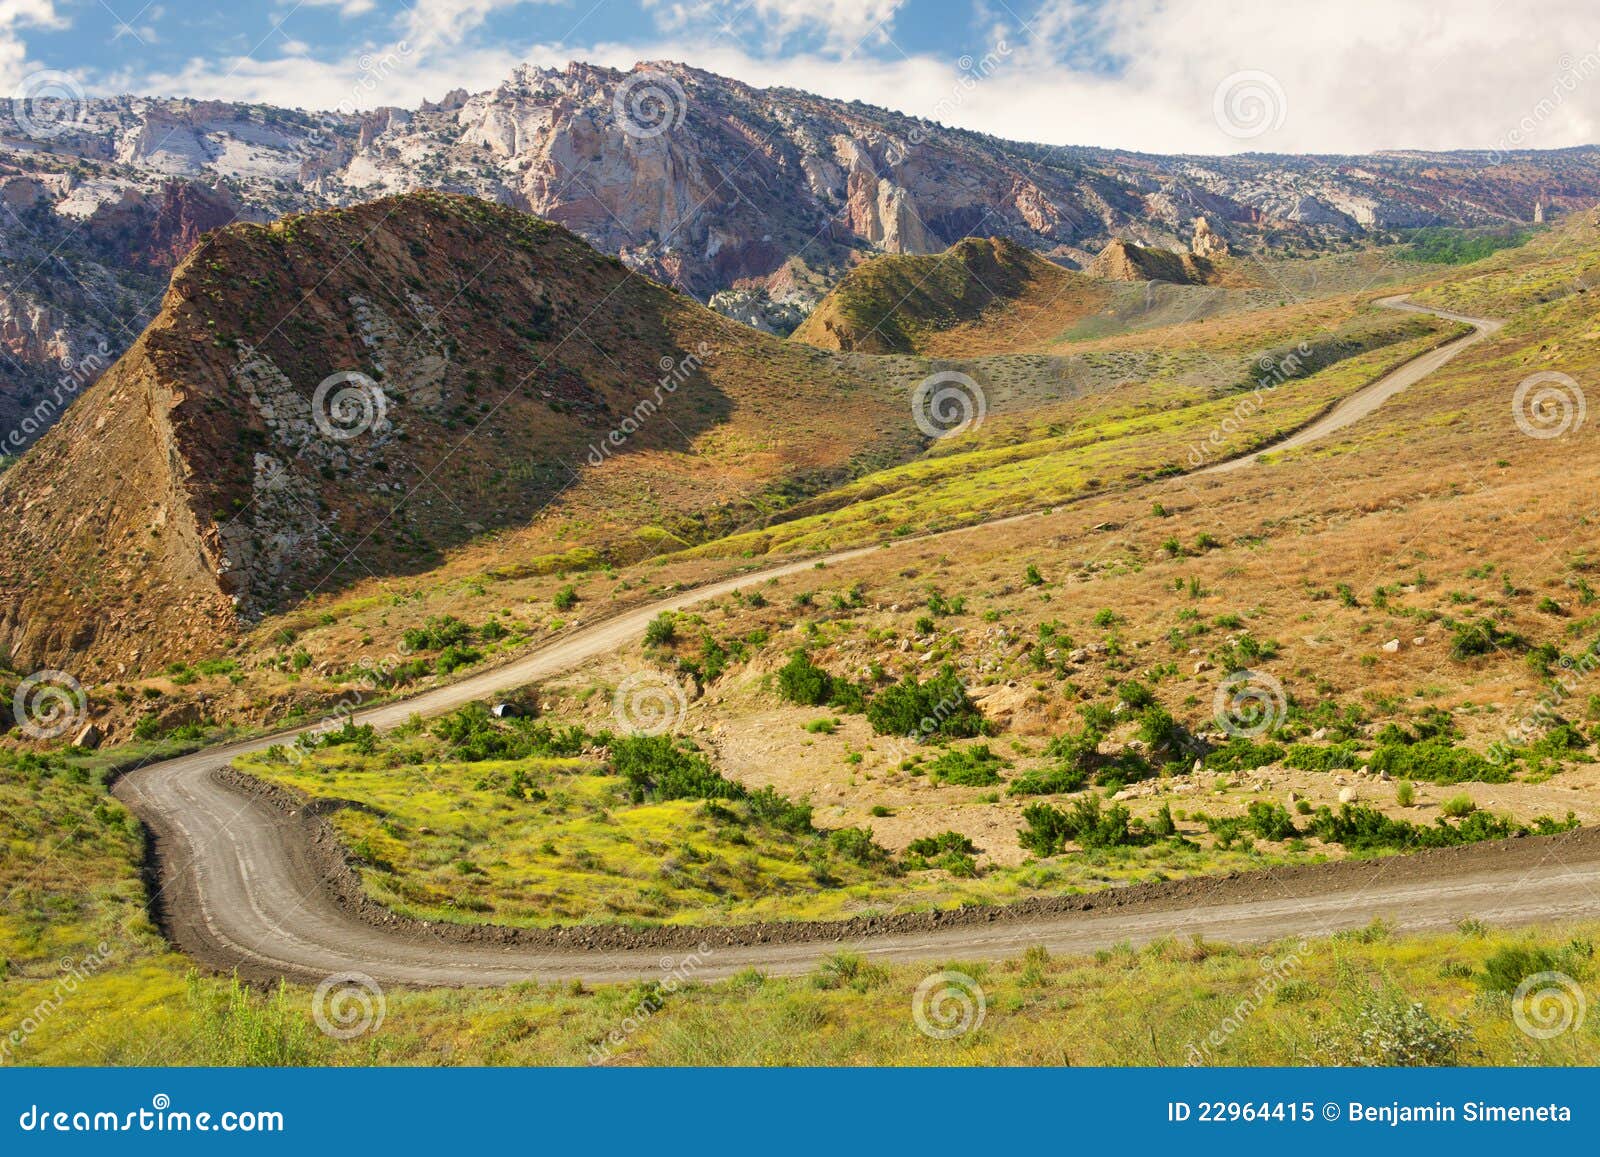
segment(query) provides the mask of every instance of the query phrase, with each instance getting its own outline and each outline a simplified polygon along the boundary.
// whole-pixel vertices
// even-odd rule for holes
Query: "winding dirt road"
[[[254,975],[315,979],[353,970],[385,983],[416,985],[488,985],[578,977],[595,983],[661,975],[691,950],[697,975],[716,978],[754,967],[773,973],[803,972],[842,947],[892,961],[1004,957],[1038,943],[1057,951],[1076,951],[1176,934],[1239,941],[1322,935],[1383,917],[1404,930],[1443,929],[1468,914],[1506,924],[1600,915],[1600,831],[1455,849],[1396,860],[1157,885],[1093,898],[1064,898],[1015,909],[984,909],[827,929],[801,940],[770,928],[707,930],[704,951],[691,931],[658,936],[577,929],[516,935],[490,929],[472,933],[384,918],[337,888],[330,830],[220,773],[235,756],[285,740],[289,732],[211,749],[134,770],[113,791],[151,828],[161,886],[155,902],[175,943],[206,963]],[[657,613],[689,607],[765,579],[810,570],[816,561],[808,558],[721,581],[597,622],[518,660],[405,700],[359,712],[353,720],[382,729],[567,672],[635,641]],[[1279,446],[1304,445],[1352,424],[1499,328],[1499,322],[1439,314],[1474,325],[1474,332],[1408,363],[1344,401]],[[836,564],[883,549],[875,545],[830,555]],[[945,539],[988,532],[992,523],[933,536]],[[1208,468],[1233,470],[1255,460],[1250,456]],[[1384,306],[1422,310],[1391,297]]]
[[[1323,415],[1297,431],[1262,450],[1224,461],[1193,472],[1199,474],[1232,472],[1254,464],[1262,454],[1296,448],[1320,441],[1370,415],[1390,399],[1421,381],[1470,348],[1503,328],[1504,323],[1498,320],[1478,318],[1417,305],[1407,300],[1404,294],[1377,300],[1376,304],[1385,308],[1432,315],[1473,326],[1473,331],[1415,358],[1338,402]]]

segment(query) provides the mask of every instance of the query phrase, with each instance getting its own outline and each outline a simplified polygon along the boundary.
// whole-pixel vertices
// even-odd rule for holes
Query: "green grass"
[[[1249,389],[1214,397],[1213,387],[1168,380],[1145,383],[1132,401],[1119,400],[1109,412],[1086,407],[1076,421],[1023,430],[1004,420],[942,443],[919,461],[871,473],[827,493],[825,510],[695,547],[693,555],[720,556],[813,551],[893,538],[901,526],[927,532],[1036,508],[1193,468],[1196,445],[1203,445],[1204,462],[1235,456],[1274,442],[1395,365],[1435,345],[1443,328],[1427,322],[1415,327],[1409,320],[1403,328],[1383,331],[1388,338],[1376,349],[1350,356],[1304,379],[1287,381],[1265,394],[1262,408],[1241,421],[1236,409],[1250,397]]]

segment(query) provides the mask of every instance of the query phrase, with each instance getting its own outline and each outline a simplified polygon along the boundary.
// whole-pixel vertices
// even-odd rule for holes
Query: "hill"
[[[931,335],[981,321],[1007,330],[1018,327],[1018,311],[1067,298],[1078,314],[1099,304],[1101,297],[1078,276],[1003,238],[968,238],[957,243],[941,254],[930,256],[881,256],[870,260],[846,275],[792,336],[794,340],[829,349],[869,353],[921,353],[927,350]]]
[[[84,676],[140,668],[217,647],[247,622],[355,580],[430,570],[450,551],[484,535],[511,534],[500,560],[536,570],[642,558],[667,540],[689,539],[775,487],[810,485],[851,472],[855,461],[895,460],[920,444],[897,391],[877,391],[837,358],[744,328],[601,255],[561,227],[471,197],[420,193],[213,233],[176,269],[159,314],[127,353],[18,464],[0,476],[0,502],[15,521],[0,549],[0,646],[30,666],[68,661]]]
[[[1141,246],[1119,238],[1105,247],[1086,270],[1089,275],[1109,280],[1124,281],[1160,281],[1174,284],[1201,285],[1223,284],[1223,272],[1213,260],[1190,252],[1178,252],[1161,248]]]

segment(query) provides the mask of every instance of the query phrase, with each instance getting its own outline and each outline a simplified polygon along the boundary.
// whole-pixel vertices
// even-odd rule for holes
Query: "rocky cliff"
[[[387,108],[347,116],[226,103],[125,97],[89,102],[61,135],[33,140],[0,104],[0,422],[6,436],[71,374],[104,343],[113,358],[129,345],[158,306],[166,271],[207,228],[428,187],[478,195],[557,221],[632,267],[705,300],[720,290],[765,291],[778,310],[750,310],[752,299],[735,293],[729,307],[780,329],[792,310],[807,308],[864,255],[936,253],[966,236],[999,236],[1052,255],[1096,252],[1115,237],[1165,249],[1341,244],[1412,225],[1526,222],[1540,197],[1552,215],[1600,198],[1600,150],[1506,155],[1392,153],[1366,157],[1162,157],[1105,150],[1025,145],[946,128],[884,110],[780,89],[759,89],[683,65],[659,62],[625,73],[578,63],[557,71],[523,66],[494,88],[409,109]],[[27,439],[54,418],[45,406]]]

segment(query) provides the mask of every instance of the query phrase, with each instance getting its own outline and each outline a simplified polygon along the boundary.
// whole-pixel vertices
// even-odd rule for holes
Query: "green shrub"
[[[1301,834],[1283,805],[1256,800],[1248,806],[1244,825],[1257,836],[1265,840],[1282,841]]]
[[[460,646],[471,642],[474,636],[472,628],[454,615],[430,616],[422,627],[409,629],[404,632],[402,638],[403,647],[407,652],[438,651],[454,646]]]
[[[1485,961],[1479,984],[1488,992],[1513,994],[1526,978],[1542,973],[1561,973],[1578,980],[1586,978],[1590,972],[1594,950],[1592,943],[1582,940],[1574,940],[1558,950],[1528,945],[1512,945],[1499,949]]]
[[[1504,783],[1512,777],[1508,766],[1494,763],[1478,753],[1456,745],[1447,739],[1429,739],[1411,744],[1387,744],[1377,748],[1367,762],[1374,771],[1386,771],[1396,778],[1444,784],[1468,782]]]
[[[1578,826],[1570,814],[1564,822],[1541,816],[1528,825],[1518,824],[1505,817],[1475,810],[1455,825],[1440,817],[1433,826],[1421,826],[1402,820],[1391,819],[1375,809],[1346,803],[1336,815],[1325,807],[1318,810],[1311,822],[1311,832],[1326,843],[1338,843],[1357,851],[1402,850],[1443,847],[1528,834],[1551,834]]]
[[[611,740],[611,763],[613,770],[625,780],[630,798],[635,802],[681,799],[735,799],[745,794],[740,786],[722,777],[699,752],[689,746],[688,741],[665,735],[655,736],[636,735]]]
[[[1358,748],[1353,742],[1323,746],[1312,744],[1291,744],[1282,757],[1287,766],[1302,770],[1323,772],[1346,769],[1355,769],[1358,765]]]
[[[965,738],[988,734],[990,727],[968,694],[954,667],[947,665],[939,675],[925,683],[909,674],[874,697],[867,707],[867,717],[877,734],[896,734],[921,738],[941,736],[948,738]]]
[[[804,650],[795,650],[789,660],[777,673],[779,694],[787,701],[801,706],[822,706],[830,699],[833,689],[833,678],[826,670],[814,664]]]
[[[908,845],[902,865],[906,870],[915,871],[934,869],[943,869],[958,877],[969,878],[977,874],[975,857],[979,850],[968,837],[954,831],[947,831],[938,835],[914,840]]]
[[[935,780],[959,786],[980,787],[992,786],[1003,782],[998,770],[1004,761],[985,744],[965,749],[951,750],[942,754],[928,766],[928,775]]]
[[[455,645],[451,645],[444,648],[435,659],[434,666],[435,672],[442,676],[448,675],[460,668],[481,661],[482,655],[476,648]]]
[[[749,793],[746,799],[747,808],[752,819],[761,824],[795,835],[805,835],[813,832],[813,813],[810,804],[796,803],[779,793],[772,786],[766,786]]]
[[[1527,643],[1521,636],[1500,627],[1490,619],[1482,617],[1475,620],[1454,622],[1449,624],[1452,630],[1451,656],[1459,661],[1501,650],[1518,651],[1526,649]]]
[[[654,647],[663,647],[672,644],[676,638],[676,616],[671,612],[661,612],[647,625],[644,636],[644,645]]]
[[[1248,737],[1237,736],[1230,739],[1228,743],[1208,753],[1204,758],[1204,765],[1207,770],[1220,773],[1250,770],[1285,759],[1285,749],[1276,743],[1258,743]]]
[[[842,828],[829,832],[827,838],[829,848],[843,858],[860,866],[869,866],[886,862],[890,859],[887,851],[873,841],[871,830],[860,828]]]
[[[579,727],[573,726],[557,731],[545,724],[525,719],[500,720],[495,718],[485,703],[476,700],[437,720],[432,727],[432,734],[447,743],[452,758],[465,762],[535,758],[570,758],[580,754],[595,741]]]
[[[1029,804],[1022,813],[1026,827],[1019,830],[1019,842],[1023,848],[1040,857],[1060,854],[1068,841],[1077,842],[1082,849],[1089,850],[1126,846],[1142,842],[1142,833],[1135,833],[1130,824],[1130,812],[1121,805],[1103,808],[1099,797],[1091,794],[1077,798],[1068,811],[1042,803]]]
[[[1131,710],[1142,710],[1155,705],[1156,700],[1152,691],[1142,683],[1134,680],[1130,680],[1120,683],[1117,691],[1118,699]]]
[[[1064,760],[1055,767],[1026,772],[1013,779],[1008,789],[1008,795],[1042,795],[1061,794],[1080,790],[1089,783],[1091,773],[1073,761]]]

